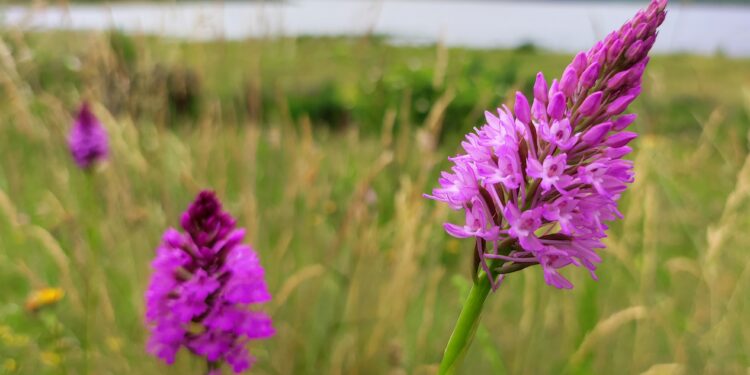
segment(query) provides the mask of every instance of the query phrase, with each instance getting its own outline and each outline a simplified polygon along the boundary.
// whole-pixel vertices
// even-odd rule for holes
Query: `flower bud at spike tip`
[[[618,39],[613,42],[613,43],[607,54],[607,62],[609,63],[613,63],[619,57],[621,53],[623,48],[623,44],[622,40]]]
[[[613,130],[618,131],[624,130],[627,127],[634,122],[637,117],[637,114],[628,114],[621,116],[613,121]]]
[[[635,33],[636,33],[632,28],[628,27],[627,32],[626,30],[621,39],[623,42],[623,44],[628,45],[632,43],[636,36]]]
[[[534,99],[531,110],[531,113],[534,118],[542,120],[546,120],[547,118],[546,108],[545,104],[541,101]]]
[[[603,95],[602,91],[598,91],[594,93],[589,95],[583,102],[579,108],[579,112],[584,116],[588,116],[592,115],[598,111],[600,107]]]
[[[579,52],[575,57],[571,65],[572,65],[575,70],[579,73],[584,71],[586,69],[587,63],[587,56],[585,52]]]
[[[643,24],[639,24],[635,29],[635,38],[642,39],[645,35],[648,29],[648,25],[644,23]]]
[[[546,81],[542,72],[538,72],[536,78],[534,86],[534,95],[535,99],[543,103],[547,103],[548,97],[547,92],[548,94],[548,89]]]
[[[599,143],[607,133],[611,130],[612,126],[612,122],[606,122],[594,126],[590,129],[582,136],[582,140],[586,143],[590,145],[595,145]]]
[[[556,93],[560,92],[559,86],[559,82],[557,79],[553,79],[549,89],[548,95],[550,98],[554,96]]]
[[[632,101],[637,97],[632,95],[626,95],[628,96],[621,97],[612,102],[607,109],[607,114],[612,115],[617,115],[623,112]]]
[[[641,40],[637,40],[637,41],[633,43],[627,51],[626,54],[626,58],[631,61],[637,59],[635,58],[639,57],[642,51],[643,43]]]
[[[602,50],[592,57],[593,62],[595,62],[600,65],[600,66],[605,64],[606,56],[606,51],[604,51]]]
[[[645,63],[639,63],[627,71],[628,75],[627,79],[628,83],[636,83],[641,81],[643,73],[644,73],[646,65]]]
[[[631,148],[627,146],[621,146],[623,147],[612,148],[608,148],[605,153],[605,156],[612,159],[618,159],[623,157],[633,151],[632,150]]]
[[[646,53],[652,48],[655,43],[656,39],[654,35],[652,35],[652,36],[645,40],[644,43],[644,44],[641,49],[641,54],[643,54],[645,50]]]
[[[578,74],[571,64],[564,72],[560,82],[560,89],[563,94],[568,98],[572,97],[577,85],[578,81]]]
[[[593,86],[599,77],[600,68],[600,64],[598,62],[594,62],[594,63],[587,67],[581,76],[580,84],[583,89],[587,90]]]
[[[625,96],[631,96],[636,97],[640,95],[641,93],[642,87],[639,85],[637,85],[632,87],[625,92]]]
[[[565,97],[562,92],[557,92],[551,99],[547,109],[548,115],[553,119],[558,120],[562,118],[565,108]]]
[[[622,132],[613,135],[606,140],[605,144],[610,147],[616,148],[624,146],[634,139],[637,138],[638,134],[633,132]]]
[[[631,71],[623,71],[616,74],[610,78],[607,82],[607,88],[613,90],[618,88],[626,82],[629,76],[630,72]]]
[[[516,99],[514,108],[516,115],[519,120],[525,124],[529,124],[531,116],[528,101],[524,95],[520,92],[516,92]]]

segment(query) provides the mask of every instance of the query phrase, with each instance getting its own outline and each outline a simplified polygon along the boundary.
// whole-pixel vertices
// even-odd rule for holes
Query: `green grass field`
[[[433,374],[471,282],[472,242],[450,238],[440,225],[463,215],[420,197],[437,184],[437,175],[457,149],[462,133],[481,123],[482,111],[503,104],[516,89],[528,92],[536,70],[558,77],[570,57],[523,48],[513,51],[484,51],[430,47],[392,47],[380,39],[309,38],[198,43],[111,34],[26,34],[4,31],[0,38],[0,374],[200,374],[206,365],[182,352],[171,368],[144,352],[143,297],[154,252],[166,227],[178,225],[179,216],[200,189],[213,188],[247,232],[264,265],[274,300],[265,308],[274,318],[278,335],[250,348],[258,358],[253,374]],[[613,225],[596,282],[583,269],[566,269],[577,288],[564,292],[545,285],[538,267],[511,275],[487,303],[477,336],[462,369],[465,374],[746,374],[750,366],[750,60],[672,55],[654,57],[645,77],[644,93],[631,109],[640,115],[635,127],[642,135],[634,144],[637,179],[620,204],[626,219]],[[112,160],[92,173],[81,172],[73,163],[65,142],[74,111],[83,99],[89,100],[111,136]],[[65,291],[63,300],[30,313],[24,306],[31,292],[57,286]]]

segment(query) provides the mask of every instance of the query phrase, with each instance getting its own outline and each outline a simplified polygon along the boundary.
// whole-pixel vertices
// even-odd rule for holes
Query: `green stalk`
[[[455,327],[446,347],[442,361],[439,370],[439,375],[444,375],[455,374],[462,361],[473,338],[477,329],[484,302],[491,288],[491,284],[489,279],[484,271],[480,271],[476,281],[470,290],[469,295],[463,306]]]

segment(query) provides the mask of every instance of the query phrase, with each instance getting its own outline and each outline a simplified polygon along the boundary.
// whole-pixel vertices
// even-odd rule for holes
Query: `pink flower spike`
[[[247,341],[271,337],[275,333],[270,316],[250,309],[271,298],[257,254],[250,246],[242,244],[246,231],[236,228],[235,220],[227,213],[222,210],[221,204],[212,191],[202,191],[182,216],[181,224],[184,234],[169,228],[165,233],[155,259],[152,263],[153,271],[148,289],[145,294],[146,306],[146,320],[150,334],[147,346],[148,352],[170,364],[174,362],[176,353],[184,347],[194,355],[205,358],[213,372],[220,371],[220,364],[227,361],[238,374],[248,368],[252,362],[245,347]]]
[[[68,136],[68,145],[75,162],[81,169],[88,170],[97,163],[106,160],[109,155],[109,146],[107,133],[101,123],[91,110],[88,103],[84,102],[81,106],[79,110],[72,128]]]
[[[579,53],[565,69],[560,80],[552,79],[549,85],[541,72],[536,75],[531,106],[523,93],[517,93],[512,112],[506,106],[486,115],[486,124],[465,135],[462,154],[448,159],[454,164],[450,170],[442,173],[437,187],[428,198],[444,202],[454,209],[465,211],[465,224],[445,224],[446,231],[452,236],[475,239],[480,268],[488,274],[493,290],[506,275],[493,274],[502,263],[540,264],[547,284],[559,288],[572,288],[572,283],[558,272],[569,265],[585,267],[592,275],[601,259],[596,251],[602,247],[611,221],[623,217],[617,208],[617,202],[634,179],[633,162],[622,158],[633,150],[626,145],[636,138],[636,133],[623,131],[636,120],[636,114],[623,114],[642,91],[642,77],[649,61],[648,54],[656,39],[658,26],[664,21],[666,1],[652,0],[647,10],[639,12],[619,29],[610,33],[586,52]],[[166,264],[183,260],[165,256],[162,261]],[[164,347],[165,356],[173,355],[172,347]]]

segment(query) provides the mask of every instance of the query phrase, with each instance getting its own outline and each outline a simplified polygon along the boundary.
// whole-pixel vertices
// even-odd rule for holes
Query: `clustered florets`
[[[570,264],[587,267],[592,275],[601,259],[594,249],[603,248],[602,239],[606,236],[607,222],[622,216],[617,209],[617,202],[628,183],[633,181],[632,161],[621,159],[632,150],[626,145],[638,135],[624,130],[636,119],[634,114],[622,114],[641,91],[642,76],[649,59],[647,55],[655,41],[658,27],[665,18],[666,0],[653,0],[648,7],[586,52],[579,53],[564,71],[561,78],[553,80],[549,86],[542,73],[537,74],[532,105],[521,92],[517,93],[513,112],[505,106],[496,115],[486,111],[486,124],[467,135],[462,145],[465,153],[451,158],[453,165],[451,172],[443,172],[437,188],[426,197],[447,203],[456,210],[465,210],[466,220],[464,225],[445,223],[446,232],[458,238],[476,238],[479,263],[496,287],[502,277],[492,279],[503,272],[493,267],[498,263],[525,265],[540,264],[547,283],[559,288],[572,288],[571,282],[559,274],[559,269]]]

